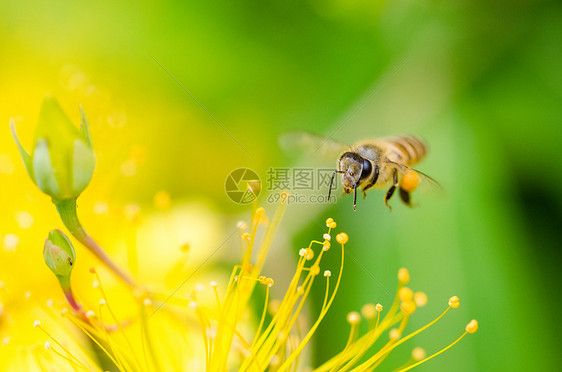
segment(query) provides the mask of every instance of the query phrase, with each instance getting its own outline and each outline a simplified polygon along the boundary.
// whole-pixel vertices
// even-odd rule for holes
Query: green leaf
[[[31,157],[25,150],[21,144],[17,136],[15,129],[15,124],[13,120],[14,119],[10,119],[10,126],[12,135],[15,141],[25,166],[27,172],[30,177],[34,180],[33,170],[31,161]]]

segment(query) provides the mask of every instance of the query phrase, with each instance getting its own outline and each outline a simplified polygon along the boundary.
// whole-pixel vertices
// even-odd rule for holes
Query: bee
[[[411,206],[411,193],[418,188],[419,183],[423,181],[435,187],[441,188],[434,179],[412,167],[421,161],[427,155],[427,146],[424,140],[416,136],[408,135],[391,136],[359,141],[350,146],[328,139],[306,133],[290,133],[283,136],[281,143],[296,142],[297,146],[304,147],[314,145],[316,149],[314,153],[338,153],[336,168],[331,177],[328,198],[330,200],[335,177],[339,173],[345,194],[354,193],[353,207],[356,211],[358,188],[362,191],[364,198],[367,196],[366,192],[373,188],[388,188],[384,198],[385,205],[390,209],[389,201],[397,190],[401,199],[406,205]]]

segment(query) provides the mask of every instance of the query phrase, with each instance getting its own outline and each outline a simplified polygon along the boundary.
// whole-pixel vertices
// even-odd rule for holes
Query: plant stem
[[[77,313],[81,313],[82,312],[82,308],[81,307],[76,301],[73,295],[70,282],[70,275],[66,276],[67,277],[57,276],[57,277],[59,281],[61,288],[62,289],[67,301],[70,305]]]
[[[113,262],[101,246],[97,244],[85,230],[78,219],[76,207],[76,199],[67,199],[65,200],[57,201],[53,200],[59,214],[64,224],[73,236],[85,246],[116,275],[131,288],[136,288],[137,286],[132,277]]]

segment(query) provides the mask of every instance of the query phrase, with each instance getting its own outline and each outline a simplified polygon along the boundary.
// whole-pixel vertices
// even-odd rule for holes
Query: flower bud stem
[[[64,277],[62,276],[57,276],[59,282],[67,301],[70,305],[77,313],[81,313],[82,312],[82,308],[81,307],[76,301],[73,295],[70,282],[70,275]]]
[[[116,275],[131,288],[136,288],[137,286],[135,282],[129,274],[124,271],[113,262],[105,252],[103,248],[95,242],[82,226],[78,218],[76,208],[76,199],[68,199],[57,201],[53,200],[62,221],[72,235],[86,247]]]

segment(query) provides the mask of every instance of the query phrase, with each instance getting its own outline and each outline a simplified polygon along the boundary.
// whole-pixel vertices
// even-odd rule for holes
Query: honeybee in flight
[[[412,168],[424,158],[427,152],[427,145],[421,138],[410,135],[401,135],[360,141],[350,146],[325,138],[306,133],[288,133],[281,138],[281,143],[286,145],[293,142],[290,146],[308,147],[313,145],[316,149],[313,153],[320,153],[324,155],[338,153],[336,169],[331,177],[328,201],[330,198],[336,174],[340,174],[344,192],[348,194],[354,192],[353,207],[356,211],[357,197],[357,188],[361,189],[364,197],[366,197],[366,191],[372,188],[388,188],[384,198],[385,205],[391,210],[389,203],[397,188],[401,199],[406,205],[411,206],[411,194],[422,181],[439,188],[439,184],[429,176]]]

